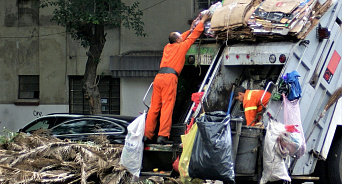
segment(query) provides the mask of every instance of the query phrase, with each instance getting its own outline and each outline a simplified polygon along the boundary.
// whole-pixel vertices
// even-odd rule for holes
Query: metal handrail
[[[265,108],[262,102],[263,99],[266,93],[267,91],[268,93],[268,88],[269,88],[271,84],[275,85],[271,80],[267,85],[265,89],[261,99],[260,100],[261,105]]]
[[[149,87],[146,93],[145,94],[144,99],[143,97],[143,102],[145,106],[149,109],[151,107],[149,106],[145,103],[145,98],[146,100],[147,94],[148,94],[150,90],[153,85],[153,82],[152,82]]]

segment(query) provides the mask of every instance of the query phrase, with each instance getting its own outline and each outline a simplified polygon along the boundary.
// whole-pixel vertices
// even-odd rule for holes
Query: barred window
[[[101,109],[103,114],[120,114],[120,78],[113,78],[110,76],[105,76],[100,79],[98,86],[101,97]],[[83,77],[81,76],[71,76],[69,86],[70,84],[70,103],[69,110],[70,108],[70,113],[74,113],[89,114],[89,107],[88,100],[84,99],[83,88],[82,89],[83,83],[82,81]]]

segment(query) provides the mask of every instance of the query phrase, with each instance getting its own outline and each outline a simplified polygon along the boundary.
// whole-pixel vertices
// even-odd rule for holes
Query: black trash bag
[[[198,131],[196,135],[189,165],[189,173],[190,177],[204,179],[219,180],[230,184],[234,184],[235,182],[234,164],[232,156],[232,142],[230,126],[230,117],[226,115],[223,111],[216,111],[214,112],[206,113],[200,117],[196,119],[196,122],[198,127]]]

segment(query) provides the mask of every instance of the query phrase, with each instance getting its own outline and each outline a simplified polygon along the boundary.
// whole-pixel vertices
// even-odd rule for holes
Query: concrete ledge
[[[18,106],[38,106],[39,104],[39,99],[19,99],[15,101],[14,100],[14,104]]]

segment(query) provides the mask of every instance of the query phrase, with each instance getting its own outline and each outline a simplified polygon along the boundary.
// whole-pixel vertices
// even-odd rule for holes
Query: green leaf
[[[72,37],[74,39],[80,41],[82,46],[86,47],[90,46],[90,41],[95,37],[94,33],[95,25],[102,25],[112,29],[117,27],[124,26],[125,28],[134,30],[137,36],[146,36],[144,29],[144,24],[142,20],[143,12],[139,8],[139,3],[135,2],[130,6],[126,5],[120,0],[47,0],[40,0],[40,8],[54,7],[53,16],[51,20],[61,26],[65,27]]]

